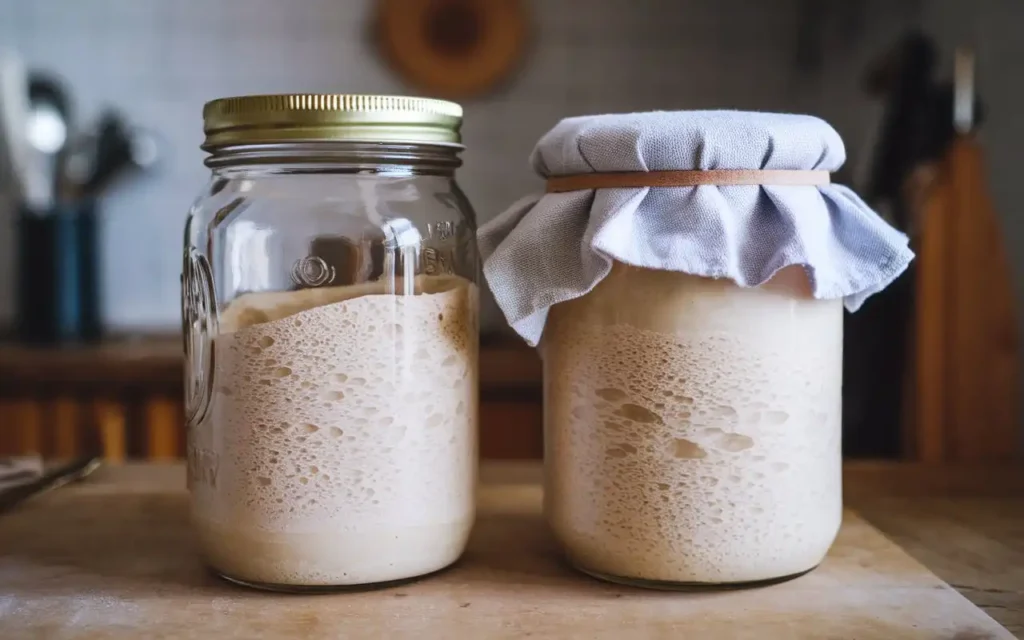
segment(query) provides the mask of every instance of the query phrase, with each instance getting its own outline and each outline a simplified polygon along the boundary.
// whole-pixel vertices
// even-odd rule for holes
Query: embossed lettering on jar
[[[208,104],[204,113],[212,179],[187,219],[183,288],[189,471],[193,518],[205,560],[224,577],[250,586],[291,590],[324,589],[405,579],[429,573],[453,563],[464,549],[473,520],[476,461],[478,302],[474,215],[453,177],[458,160],[461,108],[443,101],[379,96],[321,96],[293,95],[223,99]]]

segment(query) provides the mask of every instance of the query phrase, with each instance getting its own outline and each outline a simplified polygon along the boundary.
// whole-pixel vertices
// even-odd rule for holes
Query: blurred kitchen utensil
[[[133,168],[145,168],[152,165],[157,158],[156,145],[151,136],[139,129],[129,128],[124,119],[115,112],[110,111],[104,114],[98,126],[96,156],[92,172],[84,185],[87,193],[93,195],[100,193],[106,188],[121,174]]]
[[[887,288],[874,297],[856,314],[847,314],[844,318],[843,398],[843,452],[850,457],[897,457],[903,453],[904,443],[900,433],[905,411],[905,373],[909,367],[909,330],[913,314],[915,262]],[[927,34],[915,30],[908,33],[869,65],[865,81],[869,95],[883,99],[885,106],[866,190],[866,200],[901,231],[907,232],[912,217],[903,197],[907,178],[921,161],[923,144],[934,107],[933,93],[937,46]]]
[[[159,160],[159,145],[152,134],[141,128],[129,126],[123,116],[114,110],[108,109],[102,113],[93,132],[78,136],[73,142],[65,168],[66,178],[80,197],[92,198],[101,194],[120,176],[133,170],[151,168]]]
[[[0,52],[0,170],[3,170],[10,183],[10,187],[2,190],[12,193],[15,201],[25,200],[28,189],[29,156],[30,152],[25,135],[25,125],[29,110],[27,72],[20,57],[13,51]]]
[[[98,468],[102,462],[101,456],[92,454],[73,461],[45,474],[38,479],[0,492],[0,513],[10,510],[26,500],[51,490],[56,489],[86,477]]]
[[[18,113],[17,86],[24,79],[21,95],[24,118],[3,126],[24,153],[19,180],[22,186],[17,201],[17,336],[23,341],[36,344],[94,341],[101,337],[99,277],[99,234],[101,218],[97,205],[99,197],[120,176],[136,168],[149,168],[157,161],[159,148],[152,134],[126,125],[125,118],[111,108],[103,111],[93,130],[77,130],[73,121],[70,94],[58,80],[45,73],[35,72],[18,76],[15,62],[5,62],[0,68],[0,89],[10,88],[0,96],[4,108],[0,115]]]
[[[94,165],[96,161],[97,147],[97,136],[94,131],[89,130],[78,132],[69,143],[66,159],[63,165],[63,179],[76,195],[84,192],[84,186],[94,171]]]
[[[0,492],[38,478],[44,473],[42,458],[38,455],[28,455],[16,457],[0,457]]]
[[[32,181],[38,181],[39,190],[30,200],[26,199],[30,209],[36,209],[41,214],[47,213],[62,196],[63,171],[61,167],[68,144],[71,126],[71,106],[67,93],[59,81],[42,73],[32,72],[29,76],[28,88],[29,94],[29,110],[26,122],[25,135],[30,147],[34,151],[31,165]]]
[[[976,103],[975,74],[976,56],[972,49],[965,47],[960,47],[955,51],[954,68],[953,101],[953,126],[958,134],[968,134],[974,129],[976,121],[975,114]]]
[[[97,232],[94,202],[76,198],[69,192],[64,176],[64,166],[72,137],[72,106],[68,92],[60,81],[43,72],[30,72],[27,77],[27,108],[22,131],[26,152],[24,191],[16,209],[17,255],[17,335],[21,340],[37,344],[96,339],[99,334]]]

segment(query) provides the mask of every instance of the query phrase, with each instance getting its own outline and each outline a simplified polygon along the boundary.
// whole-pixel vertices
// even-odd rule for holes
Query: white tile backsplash
[[[0,46],[14,45],[31,64],[60,74],[74,93],[80,117],[89,121],[104,104],[116,105],[138,123],[155,129],[165,143],[166,160],[155,175],[124,183],[105,200],[103,240],[104,319],[111,328],[123,330],[173,328],[177,320],[180,243],[184,214],[206,177],[201,150],[201,106],[208,99],[235,94],[298,91],[414,93],[392,73],[374,49],[370,25],[374,2],[367,0],[0,0]],[[865,25],[856,40],[825,39],[827,76],[804,78],[793,67],[798,0],[535,0],[529,3],[533,33],[520,71],[493,94],[466,102],[465,165],[459,179],[484,221],[539,184],[528,169],[526,158],[535,140],[562,116],[623,110],[726,107],[771,110],[806,110],[825,116],[842,132],[855,156],[876,116],[855,81],[869,55],[898,34],[916,12],[881,0],[865,0]],[[0,227],[0,323],[12,317],[11,233],[8,224]],[[501,323],[493,307],[487,307],[484,320],[493,326]]]

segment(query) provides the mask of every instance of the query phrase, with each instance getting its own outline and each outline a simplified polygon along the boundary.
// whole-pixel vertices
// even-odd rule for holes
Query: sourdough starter
[[[190,482],[193,494],[193,516],[208,563],[226,576],[246,582],[282,586],[330,586],[363,584],[413,577],[445,567],[457,559],[465,547],[474,514],[477,413],[477,298],[474,284],[452,277],[417,279],[417,296],[385,295],[381,284],[241,295],[221,313],[219,333],[214,342],[214,389],[209,413],[190,433]]]
[[[762,289],[742,289],[729,282],[615,265],[611,274],[590,295],[552,308],[543,342],[546,386],[546,509],[549,521],[572,561],[581,569],[613,578],[674,583],[733,583],[780,578],[809,570],[821,561],[836,535],[841,519],[840,413],[842,330],[841,301],[810,300],[803,270],[789,267]]]

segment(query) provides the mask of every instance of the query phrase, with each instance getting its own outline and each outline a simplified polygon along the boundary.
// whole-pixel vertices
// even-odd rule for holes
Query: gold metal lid
[[[426,98],[391,96],[330,94],[282,94],[221,98],[207,103],[203,110],[205,141],[202,147],[207,150],[238,144],[262,144],[307,141],[353,141],[453,145],[460,145],[461,106],[452,102]]]

